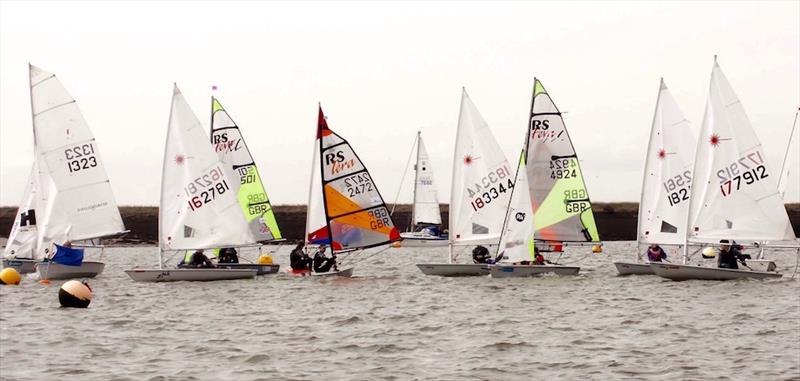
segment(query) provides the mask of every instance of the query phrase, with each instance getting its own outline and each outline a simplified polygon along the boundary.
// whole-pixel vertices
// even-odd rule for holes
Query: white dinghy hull
[[[619,262],[614,262],[619,275],[653,275],[655,274],[651,268],[649,263],[641,263]]]
[[[426,275],[451,277],[470,276],[485,276],[490,274],[490,265],[482,264],[417,264],[417,267]]]
[[[400,241],[400,247],[444,247],[448,245],[449,240],[445,237],[425,236],[417,235],[413,235],[405,233],[401,233],[402,241]]]
[[[23,274],[32,273],[36,271],[36,264],[41,261],[30,259],[9,259],[11,258],[2,260],[3,268],[14,268],[18,273]]]
[[[265,275],[274,274],[279,273],[280,265],[276,264],[267,264],[245,263],[225,263],[219,264],[218,262],[217,266],[218,268],[239,269],[253,269],[257,270],[257,275]]]
[[[561,276],[569,276],[578,275],[580,267],[552,265],[496,265],[491,267],[490,272],[492,278],[530,277],[547,273],[552,273]]]
[[[350,267],[343,270],[335,271],[331,271],[323,273],[310,272],[312,276],[318,276],[322,277],[329,276],[352,277],[353,272],[354,268]]]
[[[746,269],[742,270],[691,265],[668,264],[658,263],[651,263],[650,265],[654,273],[659,276],[676,281],[689,280],[727,280],[744,279],[748,278],[757,279],[780,278],[782,274],[774,272],[768,272],[754,271]]]
[[[206,281],[229,280],[254,278],[257,275],[258,269],[239,269],[217,268],[179,268],[177,269],[140,269],[126,270],[125,272],[133,280],[139,282],[162,282],[185,281]]]
[[[36,271],[39,279],[57,280],[79,278],[92,278],[103,272],[105,264],[101,262],[83,261],[80,266],[72,266],[64,265],[53,262],[40,262],[36,264]]]

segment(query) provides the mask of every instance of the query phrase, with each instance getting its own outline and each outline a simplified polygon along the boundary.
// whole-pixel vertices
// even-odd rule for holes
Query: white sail
[[[500,260],[504,262],[517,263],[524,261],[534,261],[534,214],[528,186],[526,170],[526,154],[523,148],[518,165],[515,182],[505,221],[503,232],[498,250],[499,253],[504,253]]]
[[[38,167],[34,161],[27,183],[27,185],[13,223],[4,252],[4,256],[10,258],[29,258],[42,259],[36,249],[37,245],[38,231],[36,212],[40,207],[40,199],[42,195],[40,191]]]
[[[417,160],[415,167],[415,186],[414,190],[413,219],[414,225],[442,225],[441,217],[435,181],[432,167],[430,163],[428,154],[421,136],[421,132],[418,132]]]
[[[164,250],[179,250],[213,248],[228,246],[239,246],[257,242],[249,228],[223,164],[213,149],[203,127],[185,100],[179,89],[175,85],[173,95],[163,164],[159,220],[160,247]]]
[[[798,179],[798,171],[800,171],[800,147],[797,145],[800,144],[800,129],[797,128],[798,115],[800,115],[800,109],[796,114],[792,127],[782,165],[780,176],[778,182],[778,189],[784,201],[788,201],[786,197],[787,188],[789,184],[794,184],[794,188],[789,190],[789,193],[797,195],[800,189],[797,185],[800,184],[800,179]]]
[[[483,243],[498,244],[508,203],[513,185],[513,176],[506,158],[488,126],[469,97],[466,91],[462,89],[462,95],[454,155],[452,184],[449,215],[450,243],[455,244]]]
[[[53,191],[45,193],[47,197],[46,207],[37,214],[37,222],[39,226],[37,247],[41,250],[48,251],[49,244],[88,239],[119,234],[125,230],[95,139],[74,100],[54,75],[31,65],[30,72],[31,101],[35,143],[39,172],[52,182]]]
[[[690,127],[689,121],[683,116],[662,78],[656,104],[645,163],[638,221],[638,242],[679,245],[684,243],[686,234],[686,221],[689,210],[689,199],[691,191],[693,158],[696,141]]]
[[[695,157],[694,178],[690,200],[689,227],[689,240],[699,242],[714,242],[720,239],[734,239],[742,243],[757,241],[793,241],[795,237],[777,186],[778,172],[768,164],[762,146],[745,113],[744,109],[718,64],[715,62],[712,70],[709,93],[700,136]]]

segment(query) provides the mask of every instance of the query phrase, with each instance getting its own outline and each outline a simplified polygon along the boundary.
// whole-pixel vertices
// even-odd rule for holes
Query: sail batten
[[[590,200],[578,158],[560,112],[539,80],[534,78],[534,88],[529,121],[527,168],[527,177],[534,216],[535,236],[536,240],[562,242],[599,242],[599,238]]]

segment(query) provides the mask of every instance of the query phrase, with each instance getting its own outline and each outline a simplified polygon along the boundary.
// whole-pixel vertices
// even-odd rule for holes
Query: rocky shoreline
[[[636,227],[638,215],[638,203],[594,203],[595,216],[601,238],[606,241],[631,240],[636,240]],[[131,232],[122,237],[107,241],[106,244],[118,246],[156,245],[158,237],[157,229],[158,223],[158,208],[146,206],[122,206],[120,211],[126,226]],[[276,218],[287,241],[296,241],[302,239],[305,227],[306,205],[275,205]],[[6,238],[12,226],[17,207],[0,207],[0,237]],[[410,223],[412,206],[405,204],[395,207],[394,220],[400,230],[405,231]],[[800,204],[787,204],[786,207],[796,233],[800,232]],[[445,224],[448,217],[448,206],[444,204],[441,207]]]

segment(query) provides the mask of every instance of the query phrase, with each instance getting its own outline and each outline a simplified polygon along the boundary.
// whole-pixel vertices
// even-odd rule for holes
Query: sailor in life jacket
[[[333,253],[331,258],[325,257],[325,252],[327,248],[327,245],[323,244],[319,246],[319,247],[313,258],[313,268],[314,272],[318,273],[322,273],[329,272],[332,267],[334,271],[338,271],[336,264],[336,255]]]
[[[474,264],[493,264],[494,260],[492,259],[488,249],[481,245],[477,245],[472,251],[472,256]]]
[[[665,251],[659,245],[655,244],[651,244],[646,252],[646,257],[649,262],[662,262],[662,259],[666,259],[667,255]]]

